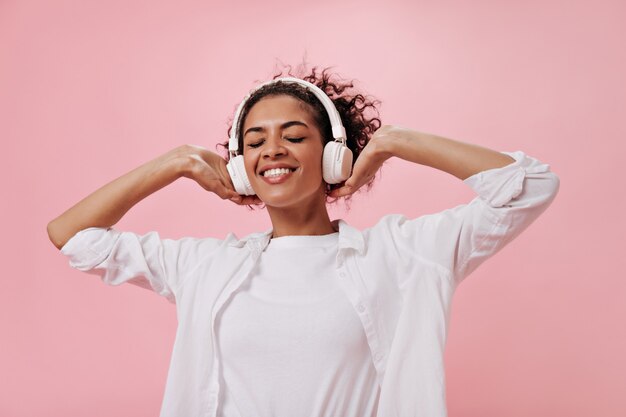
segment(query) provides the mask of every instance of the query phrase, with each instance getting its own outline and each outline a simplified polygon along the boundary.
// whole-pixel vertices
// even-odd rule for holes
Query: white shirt
[[[334,262],[337,254],[339,232],[320,236],[285,236],[272,239],[261,255],[247,282],[241,285],[225,305],[216,323],[218,352],[223,364],[223,396],[218,414],[224,417],[256,417],[261,416],[290,417],[303,415],[325,417],[375,417],[379,393],[379,384],[366,336],[358,316],[338,283],[334,268]]]
[[[478,194],[469,203],[413,219],[397,214],[385,216],[375,225],[360,232],[342,220],[335,220],[333,226],[339,231],[338,250],[334,265],[338,282],[359,318],[367,338],[381,390],[377,417],[446,417],[444,366],[443,356],[453,293],[463,279],[527,228],[552,202],[559,189],[559,178],[544,164],[520,151],[504,152],[516,160],[507,166],[483,171],[463,180]],[[251,234],[239,240],[232,232],[225,239],[203,238],[162,239],[156,231],[141,235],[109,228],[91,227],[78,232],[60,251],[69,258],[70,266],[98,276],[107,284],[116,285],[128,282],[150,289],[176,303],[178,324],[160,417],[215,417],[219,406],[221,365],[215,349],[215,319],[230,295],[245,282],[270,239],[272,231]]]

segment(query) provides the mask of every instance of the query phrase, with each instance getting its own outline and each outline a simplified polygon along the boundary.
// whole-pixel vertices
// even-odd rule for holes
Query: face
[[[323,140],[307,104],[289,95],[280,95],[264,97],[250,109],[243,125],[243,154],[246,171],[252,187],[260,199],[269,207],[296,207],[309,204],[316,199],[324,199],[325,185],[322,178],[322,166]]]

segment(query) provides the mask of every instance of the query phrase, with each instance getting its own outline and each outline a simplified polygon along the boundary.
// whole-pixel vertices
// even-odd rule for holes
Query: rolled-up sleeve
[[[560,183],[558,176],[550,171],[550,166],[520,151],[514,152],[500,152],[513,157],[515,161],[504,167],[485,170],[465,179],[464,182],[476,192],[477,196],[468,203],[433,214],[425,215],[415,219],[409,219],[401,215],[392,215],[387,221],[391,237],[401,256],[417,255],[422,258],[434,262],[447,270],[454,283],[458,284],[488,258],[496,253],[519,235],[545,211],[557,195]]]
[[[120,231],[113,228],[90,227],[76,233],[61,249],[61,253],[68,257],[70,267],[99,276],[106,285],[119,285],[127,282],[151,290],[175,303],[177,293],[187,274],[214,252],[222,241],[211,238],[196,238],[186,237],[178,240],[163,239],[154,231],[141,235],[126,231]]]

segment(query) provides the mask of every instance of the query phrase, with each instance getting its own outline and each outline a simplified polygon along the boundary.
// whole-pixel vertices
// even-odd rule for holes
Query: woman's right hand
[[[263,202],[256,195],[250,196],[243,196],[238,194],[235,190],[231,179],[226,167],[227,161],[219,155],[203,147],[196,145],[183,145],[176,149],[182,164],[182,175],[195,181],[206,190],[214,193],[223,199],[229,199],[239,205],[259,204]]]

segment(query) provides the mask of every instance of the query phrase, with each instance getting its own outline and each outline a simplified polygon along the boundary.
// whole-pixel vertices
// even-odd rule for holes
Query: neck
[[[266,206],[273,226],[273,238],[284,236],[303,235],[323,235],[336,232],[331,223],[325,203],[323,194],[321,197],[307,204],[303,204],[297,207],[274,207]]]

